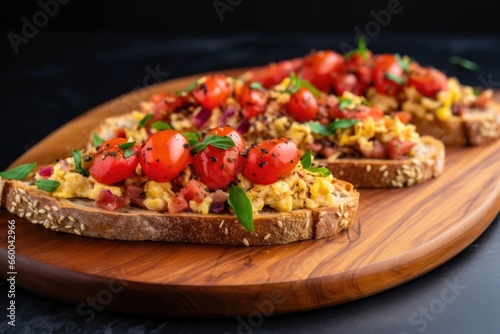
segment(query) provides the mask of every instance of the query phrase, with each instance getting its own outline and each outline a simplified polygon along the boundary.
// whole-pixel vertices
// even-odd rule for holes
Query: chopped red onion
[[[201,128],[208,120],[211,117],[212,113],[212,109],[207,109],[209,108],[202,107],[202,108],[195,117],[194,120],[194,122],[197,128]]]
[[[228,124],[227,123],[227,119],[230,117],[235,115],[236,111],[235,106],[231,105],[228,105],[222,114],[218,122],[219,127],[220,126]]]
[[[50,177],[53,173],[53,168],[50,166],[45,166],[47,167],[43,167],[39,170],[38,174],[43,177]]]
[[[244,119],[237,128],[237,131],[241,134],[245,134],[249,129],[251,125],[250,121],[248,119]]]

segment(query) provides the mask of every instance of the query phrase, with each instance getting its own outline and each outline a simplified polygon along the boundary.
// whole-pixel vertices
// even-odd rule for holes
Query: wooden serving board
[[[297,242],[289,245],[252,247],[199,245],[156,242],[135,242],[94,239],[47,230],[0,209],[0,274],[7,276],[7,227],[9,219],[16,222],[16,283],[21,287],[39,294],[78,305],[80,313],[88,315],[88,298],[94,298],[99,308],[137,314],[194,317],[224,317],[280,314],[313,309],[346,302],[383,291],[421,275],[447,261],[466,247],[488,227],[500,210],[500,141],[486,147],[447,149],[446,172],[438,178],[406,189],[388,190],[361,190],[360,207],[352,228],[336,237],[322,240]],[[200,76],[191,76],[149,87],[118,98],[90,111],[57,130],[18,159],[14,164],[36,161],[42,165],[70,155],[73,148],[85,146],[89,132],[102,118],[129,110],[155,92],[183,88]],[[234,71],[227,74],[236,75],[241,71]]]

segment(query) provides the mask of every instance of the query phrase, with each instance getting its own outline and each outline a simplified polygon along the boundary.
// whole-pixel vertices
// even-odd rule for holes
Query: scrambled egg
[[[86,177],[74,171],[75,168],[73,158],[68,158],[65,160],[59,162],[53,166],[53,174],[49,179],[60,182],[61,185],[51,194],[55,197],[64,198],[87,198],[96,200],[102,190],[109,190],[114,195],[118,197],[122,197],[122,191],[120,187],[114,186],[109,186],[101,184],[96,181],[91,177]],[[63,163],[68,165],[70,171],[66,172],[61,168]],[[37,179],[42,179],[38,174],[34,177]]]
[[[241,174],[238,175],[238,183],[241,188],[245,190],[247,196],[251,202],[254,212],[261,211],[266,206],[282,212],[289,212],[293,210],[306,208],[311,209],[324,206],[330,206],[334,204],[336,199],[335,188],[332,182],[334,179],[332,175],[325,177],[320,176],[316,173],[310,172],[302,168],[300,162],[291,174],[270,185],[263,185],[253,184]]]

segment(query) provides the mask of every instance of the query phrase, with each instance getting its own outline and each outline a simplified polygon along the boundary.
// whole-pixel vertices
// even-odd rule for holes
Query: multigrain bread
[[[243,228],[234,214],[163,213],[130,206],[113,211],[106,210],[95,207],[92,200],[78,199],[58,199],[25,182],[0,179],[0,204],[13,214],[52,230],[91,237],[120,240],[146,240],[242,246],[286,244],[300,240],[319,239],[335,235],[348,228],[353,222],[358,206],[359,194],[350,183],[338,180],[334,180],[337,198],[335,205],[311,210],[305,209],[295,210],[291,212],[263,211],[254,217],[254,232],[249,232]]]
[[[333,174],[357,187],[361,186],[365,188],[401,188],[411,186],[439,176],[443,172],[445,164],[445,148],[442,142],[430,136],[423,136],[420,143],[414,147],[415,152],[415,156],[408,158],[395,160],[387,159],[356,159],[342,158],[331,161],[323,160],[318,160],[318,163],[327,167]]]
[[[413,115],[412,119],[412,123],[416,125],[419,134],[432,136],[442,141],[447,146],[465,146],[470,145],[475,146],[488,144],[500,139],[500,104],[491,102],[487,110],[471,109],[467,114],[460,116],[454,116],[447,120],[443,121],[436,119],[430,120]]]

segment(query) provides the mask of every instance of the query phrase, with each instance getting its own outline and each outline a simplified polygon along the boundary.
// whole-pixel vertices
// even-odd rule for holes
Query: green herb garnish
[[[99,136],[96,132],[94,132],[93,137],[93,145],[94,147],[98,147],[104,143],[105,141],[104,139]]]
[[[308,124],[310,127],[312,132],[317,134],[324,135],[329,136],[327,135],[332,135],[339,129],[343,129],[350,128],[360,121],[356,119],[340,119],[335,121],[334,121],[327,125],[323,125],[319,123],[315,122],[309,122]]]
[[[124,158],[128,158],[134,155],[134,153],[130,148],[134,146],[135,145],[135,141],[131,142],[127,142],[119,146],[120,149],[124,150]]]
[[[54,192],[61,184],[60,182],[53,180],[49,180],[41,179],[43,180],[38,180],[35,182],[35,186],[36,186],[40,189],[49,192]]]
[[[360,36],[357,41],[357,48],[347,52],[344,54],[344,58],[347,60],[355,54],[359,54],[360,55],[365,59],[367,59],[367,44],[365,38],[362,36]]]
[[[197,132],[187,132],[182,134],[187,138],[190,145],[191,146],[193,146],[197,144],[201,138],[200,134]]]
[[[302,156],[301,161],[301,163],[304,168],[305,169],[312,172],[316,173],[320,173],[321,175],[325,177],[331,175],[331,173],[327,168],[323,167],[316,167],[312,166],[312,152],[313,151],[309,150]]]
[[[228,203],[232,208],[241,224],[247,231],[252,232],[254,231],[253,216],[253,212],[252,205],[245,193],[244,190],[234,185],[231,185],[228,198]]]
[[[285,91],[286,92],[290,94],[293,94],[297,92],[301,87],[308,89],[314,96],[318,97],[322,94],[321,93],[317,88],[308,81],[304,80],[299,77],[298,78],[294,72],[293,71],[290,75],[290,82]]]
[[[253,82],[248,86],[252,89],[259,90],[264,90],[264,88],[260,82]]]
[[[403,58],[399,53],[395,53],[394,55],[400,66],[403,70],[405,72],[407,72],[409,68],[409,66],[411,62],[411,58],[407,56],[403,56]]]
[[[28,176],[35,168],[37,164],[36,163],[32,163],[30,164],[23,164],[13,168],[9,170],[0,172],[0,176],[5,179],[12,180],[21,180],[21,181],[25,180]]]
[[[390,80],[399,85],[403,85],[404,84],[404,80],[403,78],[396,75],[392,73],[386,72],[385,75],[386,78]]]
[[[153,117],[153,114],[149,114],[145,116],[138,124],[138,128],[142,128],[146,126],[147,122]]]
[[[227,149],[235,146],[234,140],[229,137],[225,136],[221,136],[210,134],[206,136],[205,136],[202,141],[197,143],[193,146],[191,151],[195,154],[198,153],[203,150],[209,145],[218,148],[223,149]]]
[[[452,64],[454,64],[465,69],[466,69],[473,71],[479,71],[480,69],[480,65],[472,61],[463,58],[458,56],[452,56],[447,60]]]
[[[74,160],[76,172],[86,177],[87,177],[90,175],[87,169],[82,168],[82,155],[83,157],[82,151],[74,149],[73,148],[72,155]]]
[[[198,84],[198,80],[196,80],[184,89],[185,90],[180,91],[178,90],[174,91],[175,94],[179,96],[183,96],[187,94],[193,90],[195,89]]]
[[[152,123],[151,122],[151,127],[159,131],[164,130],[170,130],[173,128],[170,125],[165,122],[161,121],[156,121]]]
[[[339,107],[340,109],[344,109],[346,108],[353,102],[352,99],[341,97],[338,98],[339,103]]]

